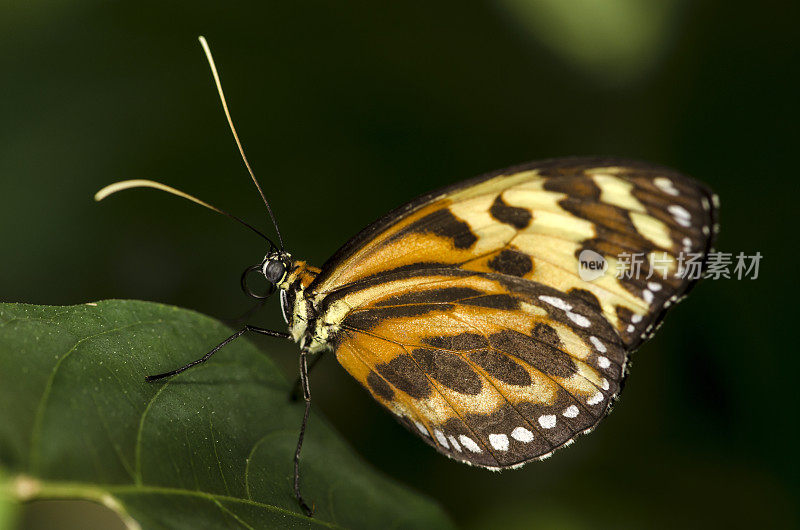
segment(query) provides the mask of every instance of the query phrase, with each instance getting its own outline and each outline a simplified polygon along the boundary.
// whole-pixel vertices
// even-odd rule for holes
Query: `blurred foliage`
[[[19,524],[21,528],[52,528],[57,520],[58,530],[84,530],[88,529],[107,530],[127,530],[119,516],[112,510],[94,502],[78,500],[37,500],[26,504]]]
[[[18,504],[11,493],[7,488],[0,486],[0,528],[11,528],[16,524],[18,516]],[[0,484],[4,484],[8,482],[8,477],[5,471],[0,467]]]
[[[301,488],[316,517],[309,519],[301,511],[293,493],[293,460],[303,403],[289,401],[290,385],[275,365],[246,340],[227,345],[224,355],[168,380],[147,384],[141,374],[145,371],[163,372],[193,360],[231,334],[231,330],[200,314],[160,304],[126,301],[106,301],[95,304],[66,307],[47,307],[16,304],[0,304],[0,465],[15,476],[0,482],[0,487],[21,500],[56,498],[91,500],[113,509],[130,528],[217,528],[231,525],[256,528],[373,528],[386,525],[395,528],[450,528],[450,524],[437,506],[369,469],[317,416],[310,419],[301,464]]]
[[[620,87],[636,82],[651,73],[672,43],[686,0],[675,0],[652,2],[637,0],[573,0],[566,2],[562,0],[498,0],[498,4],[508,12],[509,19],[514,22],[538,44],[546,46],[597,83]]]
[[[758,5],[712,0],[676,4],[655,2],[471,2],[333,3],[312,0],[301,5],[282,2],[211,3],[21,2],[0,6],[0,70],[4,74],[0,136],[0,185],[2,201],[0,299],[45,304],[68,304],[113,297],[164,301],[227,319],[239,315],[249,303],[238,290],[238,273],[264,255],[263,243],[221,217],[155,192],[132,192],[95,206],[90,197],[98,188],[118,178],[155,177],[267,227],[267,220],[232,144],[196,36],[204,33],[212,45],[241,138],[274,206],[291,252],[318,265],[370,220],[418,194],[495,168],[551,156],[605,154],[638,158],[674,167],[710,184],[722,197],[721,251],[764,254],[759,280],[703,282],[668,318],[657,336],[637,353],[621,402],[597,431],[547,461],[496,475],[443,459],[396,423],[331,359],[322,362],[312,379],[316,408],[378,469],[438,499],[460,525],[478,527],[498,518],[509,527],[722,526],[796,526],[800,471],[793,436],[794,376],[800,369],[794,332],[797,309],[795,198],[798,55],[796,3],[770,1]],[[296,347],[254,338],[290,375],[295,371]],[[284,325],[272,300],[253,322],[276,328]]]

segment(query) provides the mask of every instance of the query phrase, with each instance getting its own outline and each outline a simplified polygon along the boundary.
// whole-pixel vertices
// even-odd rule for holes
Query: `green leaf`
[[[300,477],[304,495],[315,507],[315,518],[309,519],[301,513],[292,494],[294,449],[302,416],[302,405],[288,401],[290,385],[273,363],[250,342],[240,338],[208,362],[165,382],[145,383],[143,375],[175,368],[197,357],[232,333],[226,326],[203,315],[173,307],[137,301],[106,301],[62,308],[0,303],[0,468],[0,512],[6,510],[3,499],[73,498],[97,501],[115,510],[129,528],[152,528],[391,527],[450,527],[450,521],[435,504],[377,473],[361,461],[320,417],[312,417],[303,452]]]

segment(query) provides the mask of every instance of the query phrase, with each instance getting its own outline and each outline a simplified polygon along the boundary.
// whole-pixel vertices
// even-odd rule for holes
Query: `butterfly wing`
[[[536,163],[491,174],[419,198],[370,225],[335,254],[309,288],[319,307],[319,317],[337,330],[330,341],[338,360],[375,398],[442,453],[467,462],[488,467],[509,467],[546,455],[598,424],[621,387],[628,355],[652,332],[669,306],[686,294],[695,281],[678,275],[680,253],[697,253],[702,262],[710,247],[716,223],[716,197],[703,186],[673,171],[629,161],[601,159],[561,159]],[[647,258],[638,277],[618,278],[613,272],[588,283],[578,275],[578,256],[587,249],[602,255],[614,271],[623,255],[643,254]]]

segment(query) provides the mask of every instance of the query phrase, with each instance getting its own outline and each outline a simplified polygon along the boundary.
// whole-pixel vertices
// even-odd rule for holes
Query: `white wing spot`
[[[587,399],[587,404],[591,405],[595,405],[600,403],[604,400],[604,396],[602,392],[599,391]]]
[[[569,418],[574,418],[578,416],[579,412],[579,411],[578,407],[574,405],[571,405],[565,409],[562,414],[566,417]]]
[[[701,199],[701,203],[702,207],[704,210],[708,210],[710,209],[710,205],[708,200],[706,197],[702,197]]]
[[[556,426],[556,415],[543,415],[538,418],[539,425],[546,429],[550,429]]]
[[[590,327],[591,323],[588,318],[582,315],[568,311],[567,312],[567,317],[578,325],[582,327]]]
[[[712,202],[715,208],[719,208],[720,204],[720,200],[718,195],[717,194],[713,194],[712,197]]]
[[[556,297],[541,295],[539,297],[540,300],[565,311],[568,311],[572,309],[572,306],[562,299]]]
[[[605,353],[607,350],[606,346],[598,338],[594,336],[590,336],[589,339],[590,341],[597,350],[601,353]]]
[[[437,440],[444,448],[448,449],[449,445],[446,437],[440,430],[436,429],[435,428],[434,433],[434,434]]]
[[[653,293],[649,290],[645,289],[642,293],[642,296],[644,300],[647,304],[651,304],[653,302],[654,298],[654,297]]]
[[[462,450],[458,442],[454,436],[450,435],[447,437],[454,448],[457,452],[462,452]]]
[[[667,209],[669,213],[673,215],[673,217],[691,219],[691,213],[683,207],[679,205],[670,205]]]
[[[458,439],[463,446],[470,451],[474,453],[481,453],[482,451],[479,445],[475,441],[468,437],[464,435],[459,435]]]
[[[607,357],[601,356],[597,358],[598,365],[600,368],[605,369],[609,367],[610,365],[610,361]]]
[[[423,435],[428,436],[429,436],[429,433],[425,426],[420,422],[416,421],[415,424],[416,426]]]
[[[534,437],[531,431],[523,427],[516,427],[511,434],[512,438],[520,442],[524,443],[528,443],[533,440]]]
[[[669,179],[665,177],[659,177],[654,179],[654,184],[664,192],[675,196],[679,195],[679,191],[675,188],[673,182]]]
[[[653,291],[654,292],[660,291],[662,289],[662,285],[656,282],[648,282],[647,287],[648,285],[649,290]]]
[[[509,442],[508,437],[504,434],[489,434],[489,441],[493,448],[500,451],[507,451],[509,446]]]
[[[631,333],[635,331],[635,326],[634,328],[633,324],[629,324],[626,330],[629,333]]]
[[[671,214],[678,224],[685,227],[691,227],[691,214],[683,207],[679,205],[670,205],[667,209],[670,214]]]
[[[708,226],[706,225],[705,224],[702,228],[702,233],[707,236],[710,234],[710,230]]]
[[[603,390],[609,390],[610,386],[610,385],[609,381],[605,378],[603,378],[602,381],[602,386]]]
[[[642,315],[638,314],[633,314],[631,318],[631,320],[633,323],[637,323],[641,322],[643,318]]]

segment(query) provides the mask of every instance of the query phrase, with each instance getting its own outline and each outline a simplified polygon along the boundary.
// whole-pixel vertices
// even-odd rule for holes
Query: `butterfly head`
[[[275,286],[279,286],[286,277],[292,262],[290,254],[284,251],[275,251],[265,256],[263,261],[260,265],[260,271],[268,281]]]
[[[242,288],[245,293],[253,298],[262,299],[269,297],[276,289],[285,288],[286,279],[292,266],[291,254],[283,250],[273,250],[267,254],[261,262],[247,268],[243,273],[241,279]],[[250,289],[247,281],[248,277],[252,272],[258,273],[266,279],[269,284],[269,288],[266,294],[257,293]]]

